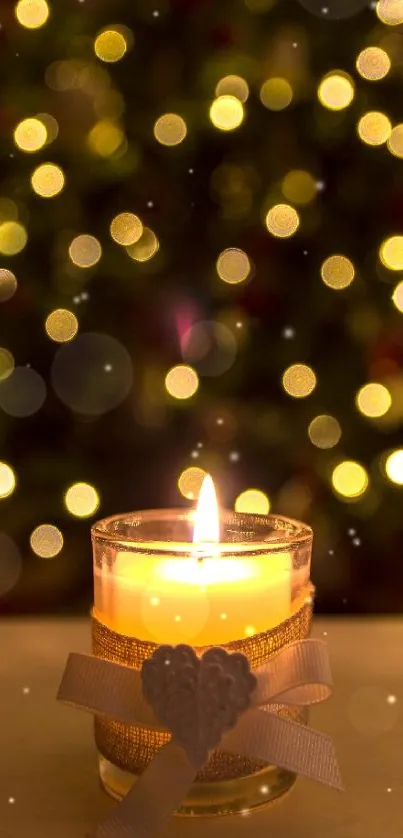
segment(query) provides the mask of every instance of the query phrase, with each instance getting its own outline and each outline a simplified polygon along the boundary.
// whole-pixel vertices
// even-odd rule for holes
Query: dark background
[[[368,109],[386,112],[394,126],[402,115],[403,28],[382,23],[373,4],[250,0],[180,0],[130,1],[56,0],[46,24],[33,31],[17,23],[12,5],[0,10],[1,128],[0,227],[15,214],[28,233],[27,245],[16,255],[0,254],[0,267],[13,271],[19,283],[15,294],[1,305],[1,345],[12,354],[16,367],[35,370],[46,384],[46,399],[37,407],[38,380],[26,382],[14,371],[0,383],[0,459],[15,470],[16,490],[0,501],[0,607],[3,613],[77,611],[89,606],[92,578],[89,528],[95,518],[130,509],[187,504],[176,485],[182,470],[196,465],[214,474],[222,504],[232,508],[239,493],[252,486],[268,494],[272,510],[308,521],[315,529],[313,572],[319,612],[401,612],[403,597],[402,490],[385,475],[385,457],[400,446],[403,411],[403,352],[402,315],[390,300],[401,275],[382,266],[378,257],[382,240],[403,230],[403,163],[384,146],[370,147],[357,136],[357,122]],[[182,361],[183,330],[199,321],[223,322],[237,340],[235,359],[225,343],[208,347],[208,365],[193,363],[201,376],[197,395],[182,402],[169,396],[163,384],[169,368]],[[296,168],[309,172],[317,185],[313,200],[297,207],[301,222],[296,235],[283,240],[269,234],[264,218],[271,205],[288,201],[281,190],[285,175]],[[245,78],[250,90],[241,127],[230,132],[217,130],[208,117],[218,81],[230,73]],[[112,218],[123,211],[133,212],[158,235],[159,252],[147,262],[134,262],[108,233]],[[57,121],[58,137],[34,153],[24,153],[13,141],[14,128],[22,119],[48,113]],[[335,68],[351,74],[356,93],[349,107],[335,113],[319,103],[317,89],[322,76]],[[355,502],[342,499],[332,488],[332,471],[339,462],[352,459],[365,466],[369,487]],[[124,58],[105,64],[94,54],[94,41],[101,29],[125,25],[135,38]],[[254,268],[248,281],[232,286],[219,279],[215,266],[219,253],[230,246],[245,250]],[[357,390],[371,380],[385,384],[392,396],[392,408],[379,421],[363,416],[355,405]],[[356,276],[350,287],[338,292],[321,282],[320,265],[330,254],[344,254],[355,264]],[[69,486],[81,480],[92,485],[100,495],[99,509],[83,521],[68,512],[63,499]],[[30,184],[31,173],[42,162],[57,163],[67,176],[64,190],[51,200],[36,195]],[[393,65],[384,81],[368,82],[356,70],[357,54],[368,45],[386,49]],[[308,398],[291,398],[282,387],[282,373],[292,363],[308,363],[317,375],[317,386]],[[77,339],[63,345],[51,340],[44,329],[47,315],[58,307],[74,311],[80,325]],[[279,113],[264,107],[258,96],[262,83],[270,77],[285,77],[293,87],[293,102]],[[167,111],[182,115],[187,124],[187,138],[176,147],[165,147],[154,138],[154,121]],[[322,450],[311,443],[307,430],[312,418],[329,413],[341,423],[341,439],[334,448]],[[68,258],[70,241],[82,232],[98,238],[103,256],[93,268],[81,269]],[[105,119],[121,129],[123,139],[115,153],[100,157],[87,141],[94,124]],[[43,523],[60,528],[64,547],[52,560],[39,557],[30,546],[30,534]],[[28,416],[12,415],[21,399]],[[85,346],[80,335],[103,334]],[[67,403],[59,397],[63,381],[69,389]],[[62,90],[58,62],[66,62]]]

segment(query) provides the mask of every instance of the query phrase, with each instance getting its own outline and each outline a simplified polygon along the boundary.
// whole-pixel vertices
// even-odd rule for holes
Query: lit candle
[[[186,543],[144,542],[144,552],[139,552],[140,544],[136,542],[136,552],[131,551],[129,541],[125,550],[119,550],[111,568],[105,562],[95,568],[95,616],[108,627],[119,633],[139,639],[161,643],[187,642],[197,646],[225,643],[266,631],[281,622],[291,615],[292,557],[286,544],[267,545],[267,552],[254,542],[238,544],[220,543],[218,504],[212,479],[207,475],[202,487],[195,516],[193,549]]]

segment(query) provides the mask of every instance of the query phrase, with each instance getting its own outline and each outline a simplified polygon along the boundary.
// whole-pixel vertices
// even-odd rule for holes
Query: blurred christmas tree
[[[0,544],[0,592],[3,611],[69,609],[90,602],[91,570],[88,523],[97,515],[148,506],[175,505],[196,495],[203,470],[213,472],[223,504],[252,511],[276,510],[311,522],[317,535],[313,574],[320,610],[400,610],[403,460],[400,435],[403,416],[403,281],[403,125],[398,125],[403,67],[403,0],[277,0],[139,0],[113,3],[106,0],[22,0],[1,12],[2,126],[2,181],[0,197],[0,292],[3,333],[0,352],[1,523]]]

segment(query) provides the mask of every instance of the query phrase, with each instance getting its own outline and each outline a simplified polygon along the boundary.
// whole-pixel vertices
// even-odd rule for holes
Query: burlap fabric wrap
[[[162,745],[169,741],[170,734],[136,726],[128,726],[116,721],[101,717],[95,717],[95,739],[98,750],[103,756],[116,766],[137,775],[141,773],[153,758]],[[222,646],[229,652],[239,651],[248,656],[253,669],[265,663],[285,646],[294,641],[306,639],[309,635],[312,618],[312,600],[304,602],[296,613],[275,628],[254,636],[229,643]],[[92,641],[93,655],[130,666],[140,670],[144,661],[151,657],[156,648],[156,644],[118,634],[101,623],[92,614]],[[254,762],[244,757],[216,750],[212,754],[209,761],[197,776],[197,782],[211,782],[245,777],[262,769],[265,764]],[[282,715],[286,715],[301,723],[305,723],[305,711],[295,708],[288,708],[272,705],[270,709]],[[203,652],[205,648],[196,648],[196,652]]]

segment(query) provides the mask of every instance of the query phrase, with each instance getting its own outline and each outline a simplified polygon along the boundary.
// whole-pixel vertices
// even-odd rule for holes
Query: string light
[[[43,147],[47,141],[48,137],[46,126],[40,119],[31,117],[23,120],[17,125],[14,131],[14,141],[16,146],[21,150],[27,153],[34,153]]]
[[[69,248],[69,255],[72,262],[77,266],[81,268],[89,268],[97,264],[101,257],[102,251],[100,243],[94,236],[86,234],[82,234],[73,239]]]
[[[210,119],[213,125],[220,130],[225,131],[232,131],[239,127],[243,121],[244,117],[244,109],[241,101],[234,96],[228,95],[223,95],[216,98],[211,105],[209,113]]]
[[[376,7],[376,13],[380,20],[387,25],[394,26],[403,23],[403,5],[402,0],[378,0]]]
[[[115,29],[106,29],[97,36],[94,43],[94,50],[97,57],[104,62],[113,63],[122,59],[127,50],[127,42],[122,32]]]
[[[371,382],[362,387],[358,392],[356,398],[356,404],[359,411],[367,417],[373,418],[377,418],[386,414],[392,405],[392,399],[389,390],[383,385],[379,383]]]
[[[113,155],[120,147],[124,140],[124,133],[120,127],[115,122],[108,120],[100,120],[93,126],[88,135],[87,139],[89,148],[93,153],[105,158]]]
[[[219,81],[216,87],[215,92],[216,97],[227,95],[233,96],[243,103],[248,99],[249,93],[249,88],[245,79],[237,75],[227,75]]]
[[[171,113],[167,113],[158,118],[154,126],[154,136],[159,143],[166,146],[175,146],[181,143],[186,138],[187,132],[187,127],[183,118],[177,114]]]
[[[10,376],[13,371],[15,367],[15,361],[13,356],[11,352],[4,348],[0,348],[0,381],[3,381]]]
[[[310,395],[315,388],[317,383],[316,376],[312,368],[304,364],[293,364],[284,371],[282,378],[283,387],[287,394],[295,398],[304,398]]]
[[[78,329],[78,321],[75,315],[72,311],[64,309],[56,309],[49,314],[45,322],[45,329],[49,337],[54,341],[60,343],[64,343],[73,339],[77,333]]]
[[[383,79],[387,75],[391,68],[391,62],[387,53],[382,49],[378,47],[368,47],[359,53],[356,64],[357,69],[361,76],[367,80],[376,81]]]
[[[262,491],[258,489],[250,488],[239,494],[235,501],[235,511],[241,513],[258,514],[265,515],[269,513],[270,507],[270,502],[268,496]]]
[[[353,80],[348,74],[339,71],[335,71],[326,75],[321,81],[318,88],[318,97],[321,104],[328,109],[336,111],[347,108],[353,100],[355,91]]]
[[[142,263],[148,261],[156,254],[159,249],[159,242],[157,237],[153,231],[148,227],[144,227],[140,239],[135,243],[126,248],[128,255],[135,261]]]
[[[199,381],[197,373],[191,366],[183,364],[179,364],[169,370],[165,378],[165,386],[168,393],[175,399],[184,400],[192,397],[196,392],[199,385]]]
[[[403,486],[403,449],[397,449],[390,454],[387,459],[385,467],[386,473],[390,481],[398,485]]]
[[[312,444],[321,449],[331,449],[337,445],[341,437],[341,430],[340,425],[336,418],[330,415],[325,414],[319,415],[312,420],[308,428],[308,434]]]
[[[201,486],[206,475],[206,473],[201,467],[188,467],[180,475],[178,479],[178,487],[181,494],[185,497],[191,500],[194,500],[198,498]]]
[[[287,199],[297,204],[307,204],[315,198],[317,192],[317,188],[315,180],[310,173],[302,170],[294,170],[287,173],[282,182],[282,192]]]
[[[39,525],[31,534],[30,539],[30,545],[33,552],[41,558],[48,559],[54,558],[62,550],[63,544],[63,536],[61,532],[56,526],[48,524]]]
[[[97,490],[90,484],[83,482],[79,482],[74,484],[66,491],[64,500],[66,507],[71,514],[77,517],[83,518],[92,516],[99,507],[100,499]]]
[[[285,204],[277,204],[270,209],[266,216],[266,225],[268,230],[273,236],[281,238],[287,238],[293,235],[297,230],[300,223],[299,214],[292,206]]]
[[[110,227],[111,236],[119,245],[126,246],[132,245],[139,240],[143,233],[143,224],[136,214],[128,212],[124,212],[115,216],[112,221]]]
[[[12,494],[16,486],[16,476],[11,466],[4,462],[0,462],[0,498],[6,498]]]
[[[53,163],[44,163],[37,167],[32,174],[31,179],[31,184],[34,191],[40,196],[44,198],[52,198],[59,194],[62,190],[65,183],[65,177],[61,168]]]
[[[15,255],[23,250],[27,242],[27,233],[25,227],[17,221],[8,221],[0,224],[0,253],[11,256]]]
[[[358,462],[345,460],[338,464],[333,471],[332,476],[332,486],[336,493],[343,497],[350,499],[354,499],[360,497],[366,490],[369,484],[369,480],[368,475],[364,467]]]
[[[357,127],[358,134],[361,140],[365,143],[372,146],[378,146],[386,143],[390,137],[392,130],[392,125],[389,119],[384,113],[376,111],[370,111],[363,115],[359,121]]]
[[[5,302],[9,300],[15,293],[18,285],[17,280],[15,276],[12,272],[7,269],[1,268],[0,271],[0,303]],[[1,230],[1,224],[0,227]]]
[[[19,0],[15,8],[15,14],[19,23],[26,28],[31,29],[36,29],[45,24],[48,19],[50,10],[46,0]]]
[[[392,296],[392,300],[395,306],[399,312],[403,313],[403,279],[395,288]],[[1,290],[1,284],[0,286],[0,292]]]
[[[250,261],[247,255],[243,250],[236,248],[228,248],[221,253],[218,258],[216,264],[217,272],[220,278],[225,282],[229,284],[236,284],[245,281],[251,273],[251,266]]]
[[[387,146],[389,151],[395,156],[399,158],[403,158],[403,122],[394,127],[387,142]]]
[[[399,235],[395,235],[385,240],[381,245],[379,255],[382,263],[390,270],[398,271],[403,270],[403,236]]]
[[[349,286],[354,279],[355,273],[355,269],[353,264],[347,257],[337,254],[329,257],[324,261],[321,267],[321,276],[324,283],[331,288],[335,290],[342,290]]]
[[[283,78],[270,78],[265,81],[261,87],[260,92],[260,99],[263,105],[270,110],[275,111],[280,111],[286,108],[291,103],[293,96],[293,92],[290,82]]]

